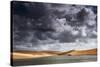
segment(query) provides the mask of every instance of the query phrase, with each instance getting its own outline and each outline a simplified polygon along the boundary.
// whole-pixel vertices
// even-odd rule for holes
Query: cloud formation
[[[13,39],[14,45],[13,43],[14,49],[20,49],[20,47],[22,47],[21,49],[24,49],[24,47],[31,50],[67,50],[65,49],[69,48],[67,45],[71,44],[70,45],[71,48],[71,45],[76,44],[76,42],[80,42],[80,41],[85,44],[87,44],[87,42],[90,46],[91,48],[91,45],[86,39],[90,41],[94,39],[93,44],[96,45],[96,41],[95,43],[94,41],[95,41],[97,37],[97,17],[96,6],[77,5],[73,5],[57,4],[45,3],[41,3],[33,2],[35,3],[23,2],[18,2],[14,1],[16,2],[12,2],[12,6],[13,22]],[[64,43],[66,46],[65,48],[63,47],[65,46],[59,43]],[[32,49],[28,48],[31,47],[32,47]],[[72,47],[76,48],[73,46],[72,46]],[[62,47],[61,48],[61,49],[58,48]]]

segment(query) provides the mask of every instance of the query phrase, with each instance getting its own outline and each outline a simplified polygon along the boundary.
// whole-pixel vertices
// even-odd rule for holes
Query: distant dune
[[[55,56],[65,55],[68,56],[74,56],[87,55],[97,55],[97,49],[91,49],[87,50],[72,50],[63,52],[57,51],[14,51],[12,54],[11,52],[12,58],[13,59],[15,60],[16,59],[23,59],[36,58],[44,57]]]
[[[73,56],[86,55],[97,55],[97,49],[91,49],[89,50],[72,50],[67,52],[63,52],[59,54],[61,55],[64,55]]]

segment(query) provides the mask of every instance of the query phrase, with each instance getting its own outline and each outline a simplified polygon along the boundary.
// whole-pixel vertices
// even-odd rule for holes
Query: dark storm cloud
[[[83,38],[96,38],[97,36],[97,28],[96,24],[97,24],[96,20],[97,16],[96,13],[96,8],[91,6],[79,5],[68,5],[60,4],[62,5],[57,4],[43,3],[39,3],[33,2],[35,3],[25,2],[21,2],[13,1],[12,4],[13,23],[14,43],[14,46],[21,45],[25,45],[30,46],[31,44],[31,47],[36,47],[36,46],[42,49],[43,48],[44,50],[43,45],[44,45],[48,44],[50,46],[49,44],[58,43],[69,43],[76,42],[78,39]]]
[[[18,15],[28,17],[26,18],[31,18],[38,19],[43,16],[45,15],[46,11],[45,6],[41,3],[30,3],[16,2],[12,2],[12,11],[13,13]]]

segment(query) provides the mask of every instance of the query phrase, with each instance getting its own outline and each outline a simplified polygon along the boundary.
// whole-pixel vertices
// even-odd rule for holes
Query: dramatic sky
[[[11,3],[12,15],[12,21],[13,27],[12,25],[13,31],[13,49],[16,50],[59,50],[61,51],[75,49],[83,49],[96,48],[97,40],[97,8],[96,6],[86,5],[64,4],[48,3],[30,2],[24,2],[14,1]]]

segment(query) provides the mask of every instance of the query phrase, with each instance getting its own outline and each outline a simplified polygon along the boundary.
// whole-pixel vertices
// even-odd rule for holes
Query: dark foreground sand
[[[11,65],[16,66],[30,65],[38,65],[49,64],[53,64],[66,63],[70,63],[83,62],[88,62],[97,61],[97,56],[95,55],[86,55],[82,56],[55,56],[47,57],[35,58],[31,59],[33,58],[29,59],[18,59],[13,61]]]

